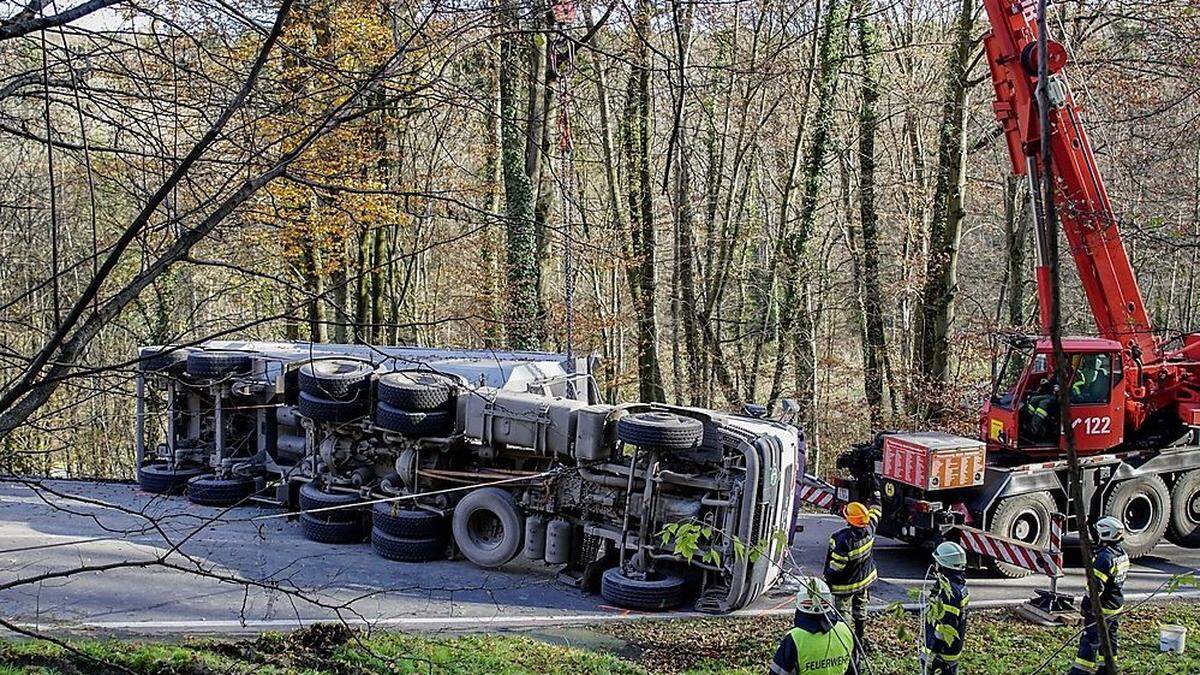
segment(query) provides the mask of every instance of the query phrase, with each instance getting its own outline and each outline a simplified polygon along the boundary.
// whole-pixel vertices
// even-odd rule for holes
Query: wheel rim
[[[1010,537],[1017,540],[1027,543],[1038,543],[1042,532],[1042,524],[1041,519],[1035,511],[1028,509],[1018,513],[1010,528]]]
[[[1132,534],[1139,534],[1148,530],[1153,519],[1155,508],[1147,494],[1140,493],[1133,496],[1126,505],[1122,513],[1122,519],[1127,531]]]
[[[481,509],[473,512],[469,517],[467,523],[468,534],[473,544],[483,549],[493,550],[499,547],[504,541],[504,526],[498,515],[489,510]]]
[[[1194,525],[1200,522],[1200,490],[1192,493],[1186,503],[1186,516],[1189,522]]]

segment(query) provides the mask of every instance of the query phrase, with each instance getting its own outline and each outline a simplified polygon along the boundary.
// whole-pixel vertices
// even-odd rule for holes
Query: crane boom
[[[1152,332],[1144,301],[1078,110],[1063,77],[1057,74],[1067,62],[1066,50],[1058,43],[1048,40],[1050,72],[1049,93],[1054,108],[1050,111],[1052,168],[1055,180],[1055,206],[1100,336],[1120,342],[1125,349],[1134,349],[1143,364],[1158,363],[1163,357],[1162,348]],[[995,91],[994,112],[1004,131],[1014,174],[1028,175],[1035,185],[1041,174],[1040,130],[1037,109],[1037,44],[1036,3],[1031,0],[983,0],[992,30],[983,38]],[[1045,263],[1044,242],[1039,242],[1037,277],[1039,307],[1045,332],[1049,315],[1050,279]]]

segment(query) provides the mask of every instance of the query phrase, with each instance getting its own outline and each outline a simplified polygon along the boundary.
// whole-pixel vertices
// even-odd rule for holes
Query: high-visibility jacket
[[[1130,565],[1129,557],[1119,545],[1106,542],[1098,548],[1093,557],[1093,574],[1101,585],[1099,596],[1103,616],[1110,617],[1120,614],[1124,604],[1123,588]],[[1085,594],[1082,605],[1082,611],[1085,617],[1092,616],[1090,596]]]
[[[801,616],[797,618],[798,625],[784,637],[775,655],[770,670],[773,675],[843,675],[851,671],[854,642],[853,634],[845,622],[831,620],[825,617]]]
[[[857,592],[869,587],[878,577],[873,557],[874,534],[882,511],[878,506],[870,506],[869,511],[869,524],[865,527],[847,526],[835,532],[830,539],[824,569],[825,580],[834,594],[847,594]]]
[[[927,606],[925,624],[925,646],[928,651],[941,657],[944,662],[956,661],[962,653],[966,630],[967,609],[970,599],[963,571],[940,569],[935,573],[934,584]]]

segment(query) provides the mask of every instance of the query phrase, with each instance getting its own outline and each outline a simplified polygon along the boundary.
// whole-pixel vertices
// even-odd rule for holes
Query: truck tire
[[[388,404],[381,402],[376,405],[374,423],[379,428],[409,436],[416,437],[433,436],[440,437],[449,435],[453,429],[454,418],[451,412],[444,410],[416,411],[412,412],[396,408]]]
[[[1200,548],[1200,470],[1193,470],[1179,476],[1170,491],[1171,509],[1168,529],[1166,535],[1168,541],[1185,548]]]
[[[1126,534],[1123,547],[1131,560],[1146,555],[1160,542],[1166,532],[1171,509],[1169,492],[1162,478],[1156,475],[1145,475],[1117,482],[1105,501],[1104,515],[1115,516],[1125,524]]]
[[[195,466],[171,467],[165,462],[154,462],[143,466],[138,469],[138,483],[141,489],[149,493],[171,495],[179,494],[183,492],[189,480],[193,478],[209,472],[207,467]]]
[[[193,348],[186,348],[170,345],[146,347],[139,349],[138,369],[144,372],[178,371],[185,368],[188,354]]]
[[[411,371],[400,371],[384,374],[377,380],[377,397],[380,402],[404,411],[429,411],[447,408],[454,396],[454,382],[450,377],[431,372]]]
[[[1048,493],[1031,493],[1012,496],[1002,499],[993,514],[988,532],[995,535],[1012,539],[1043,548],[1049,544],[1051,521],[1051,514],[1057,510],[1054,500]],[[1008,563],[988,558],[985,563],[988,569],[1001,576],[1014,579],[1032,575],[1031,571]]]
[[[349,521],[331,520],[321,517],[324,514],[314,514],[302,513],[300,517],[301,530],[304,537],[312,541],[331,544],[352,544],[361,543],[365,538],[367,533],[364,525],[361,520]]]
[[[369,364],[351,359],[323,359],[303,364],[298,371],[298,382],[300,391],[308,393],[318,398],[337,401],[347,401],[366,400],[369,396],[371,377],[374,369]]]
[[[329,511],[320,511],[312,515],[319,516],[323,519],[345,522],[361,522],[361,510],[349,507],[361,501],[360,496],[349,493],[334,493],[321,491],[312,481],[303,485],[299,492],[299,506],[301,511],[305,512],[332,507],[347,507]]]
[[[516,500],[510,493],[494,487],[476,489],[466,495],[455,508],[452,523],[452,533],[456,544],[465,557],[478,566],[486,568],[498,567],[512,560],[522,548],[524,535],[524,519],[517,506]]]
[[[368,408],[366,399],[346,401],[339,401],[322,398],[303,391],[299,395],[297,408],[300,415],[317,422],[325,422],[338,424],[349,422],[364,416]]]
[[[617,426],[617,436],[621,441],[633,445],[671,450],[684,450],[694,448],[701,443],[703,436],[703,423],[699,420],[670,413],[654,411],[629,415],[621,418]]]
[[[385,532],[376,527],[372,530],[371,537],[372,547],[376,554],[385,559],[404,562],[423,562],[441,559],[445,557],[446,541],[442,536],[419,539],[413,539],[396,536]]]
[[[405,508],[394,503],[375,503],[372,514],[374,530],[382,532],[395,537],[409,539],[425,539],[445,536],[444,518],[438,514],[420,509]]]
[[[189,375],[199,378],[222,378],[230,375],[247,373],[251,368],[251,357],[248,353],[229,350],[219,350],[207,351],[200,350],[189,352],[186,357],[186,370]]]
[[[191,478],[187,483],[186,494],[189,501],[201,505],[219,507],[228,507],[241,503],[254,493],[255,483],[253,479],[242,476],[234,476],[226,478],[219,478],[212,473]]]
[[[624,573],[620,567],[614,567],[604,571],[601,582],[601,595],[608,602],[616,606],[624,608],[651,611],[660,611],[676,607],[683,603],[686,592],[686,582],[682,576],[656,573],[644,579],[631,578]]]

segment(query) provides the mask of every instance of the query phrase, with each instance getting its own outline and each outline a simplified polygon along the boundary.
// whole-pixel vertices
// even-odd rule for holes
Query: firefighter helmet
[[[829,587],[824,580],[816,577],[802,577],[798,580],[799,588],[796,598],[796,610],[806,614],[825,614],[833,609],[833,597]]]
[[[959,543],[946,541],[939,544],[936,548],[933,554],[933,558],[937,565],[944,568],[959,571],[965,570],[967,560],[966,551]]]
[[[1105,516],[1097,521],[1094,526],[1098,539],[1102,542],[1118,542],[1124,540],[1126,529],[1123,523],[1118,519],[1112,516]]]
[[[847,523],[855,527],[866,527],[870,521],[870,514],[868,508],[863,504],[859,502],[851,502],[845,506],[843,513],[845,519]]]

